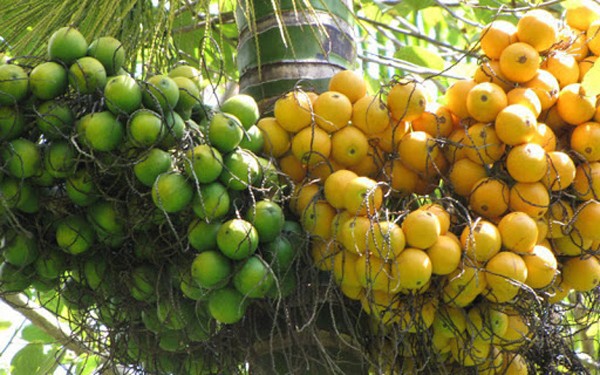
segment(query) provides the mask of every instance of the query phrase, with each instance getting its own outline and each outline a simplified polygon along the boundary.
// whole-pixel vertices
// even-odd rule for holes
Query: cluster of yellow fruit
[[[330,272],[346,297],[361,301],[364,310],[381,322],[413,333],[432,327],[434,347],[463,366],[477,366],[483,373],[527,373],[526,363],[516,350],[530,338],[532,327],[517,311],[499,305],[534,293],[551,304],[563,300],[571,290],[587,293],[600,283],[600,263],[596,254],[600,244],[600,202],[600,110],[596,95],[586,94],[585,78],[600,52],[600,14],[587,2],[567,9],[565,26],[543,9],[526,12],[516,24],[496,19],[482,31],[480,42],[485,57],[471,80],[456,81],[447,91],[441,105],[433,102],[422,84],[409,78],[393,83],[385,99],[367,94],[365,82],[354,72],[344,71],[333,76],[328,91],[319,95],[295,90],[275,102],[274,116],[258,121],[265,138],[265,151],[278,159],[280,167],[296,184],[289,208],[300,217],[304,228],[312,237],[311,254],[316,267]],[[397,202],[411,194],[426,195],[437,189],[451,197],[434,204],[429,198],[417,209],[394,212],[392,207],[413,207],[416,200]],[[469,208],[468,215],[459,214],[455,200]]]

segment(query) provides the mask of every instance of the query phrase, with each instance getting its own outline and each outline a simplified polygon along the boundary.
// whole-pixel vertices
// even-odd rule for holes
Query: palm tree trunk
[[[240,74],[240,92],[253,96],[259,103],[263,109],[268,107],[276,98],[299,84],[306,90],[321,92],[327,90],[327,84],[332,75],[341,70],[354,68],[356,58],[356,48],[352,8],[352,0],[310,0],[311,7],[307,7],[305,1],[293,0],[272,1],[268,0],[255,0],[247,6],[238,6],[236,14],[239,33],[238,56],[238,67]]]

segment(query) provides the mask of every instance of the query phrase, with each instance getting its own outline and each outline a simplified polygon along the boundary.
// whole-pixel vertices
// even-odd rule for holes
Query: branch
[[[77,356],[98,353],[94,353],[82,343],[76,340],[67,333],[63,329],[56,320],[56,316],[39,306],[30,302],[28,298],[22,294],[2,294],[0,298],[6,302],[10,306],[47,334],[55,339],[59,343],[68,349],[74,352]]]

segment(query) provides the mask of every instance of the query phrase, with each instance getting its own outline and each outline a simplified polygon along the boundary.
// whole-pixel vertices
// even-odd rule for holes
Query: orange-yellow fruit
[[[559,151],[548,152],[548,171],[542,179],[542,183],[548,188],[553,191],[559,191],[568,188],[573,182],[576,177],[576,170],[574,162],[568,154]]]
[[[398,151],[400,159],[406,166],[416,171],[416,172],[425,173],[431,172],[434,168],[433,163],[440,151],[433,137],[426,132],[418,131],[414,131],[408,133],[403,136],[398,146]]]
[[[329,158],[331,151],[331,140],[328,133],[318,127],[306,127],[299,132],[293,137],[291,147],[293,155],[304,164],[311,165],[327,160]]]
[[[583,0],[581,1],[573,2],[567,8],[565,14],[565,20],[567,25],[578,30],[587,31],[591,23],[600,19],[600,10],[597,4],[590,0]]]
[[[389,264],[382,259],[368,253],[358,258],[355,265],[356,272],[360,285],[370,291],[374,291],[372,290],[389,292],[394,290],[397,286],[397,281],[393,276],[390,264]]]
[[[517,36],[519,41],[529,44],[539,52],[547,50],[557,42],[558,38],[558,22],[550,12],[542,9],[534,9],[525,13],[525,15],[517,22]]]
[[[349,181],[344,192],[344,205],[349,212],[356,215],[372,215],[379,210],[383,202],[383,193],[381,188],[376,181],[366,177],[358,177]]]
[[[324,194],[325,198],[328,202],[332,206],[337,209],[344,209],[344,192],[349,181],[359,176],[354,172],[347,170],[343,169],[338,171],[333,172],[325,181],[324,186]]]
[[[519,284],[525,282],[527,278],[527,269],[526,264],[522,257],[512,252],[506,251],[501,251],[489,260],[485,266],[486,272],[486,279],[488,283],[488,291],[486,298],[499,303],[507,302],[513,299],[518,293],[521,288]]]
[[[529,108],[532,112],[536,118],[540,115],[542,109],[540,100],[534,90],[530,88],[522,87],[516,87],[507,92],[508,105],[516,104],[520,104],[525,106]]]
[[[497,254],[501,250],[502,240],[499,230],[493,223],[485,220],[479,220],[474,223],[472,227],[469,225],[466,226],[461,234],[460,239],[462,247],[469,258],[478,262],[485,262]]]
[[[330,156],[330,158],[318,161],[314,164],[308,165],[306,166],[307,176],[311,179],[317,179],[322,182],[326,180],[333,172],[340,170],[344,167],[334,160]]]
[[[536,245],[531,253],[522,256],[527,268],[527,278],[524,282],[532,288],[544,288],[551,284],[557,272],[558,263],[556,258],[551,250],[544,246]]]
[[[487,286],[486,273],[480,269],[470,265],[464,264],[447,276],[447,283],[443,289],[443,301],[448,305],[460,307],[464,307],[471,303],[480,293],[484,291]]]
[[[374,222],[367,233],[367,249],[375,256],[386,260],[395,258],[405,249],[406,241],[404,233],[399,225],[390,221]]]
[[[553,239],[551,243],[551,247],[557,255],[566,256],[579,256],[585,253],[591,248],[592,244],[591,240],[582,238],[580,234],[576,231],[572,231],[572,232],[568,234],[558,238]]]
[[[550,201],[550,197],[547,190],[543,184],[539,182],[531,183],[525,183],[517,182],[510,188],[509,207],[511,211],[520,211],[524,212],[534,219],[541,217],[547,212]]]
[[[503,89],[496,84],[488,82],[484,82],[476,85],[468,92],[466,100],[467,109],[470,116],[479,122],[485,123],[493,121],[498,113],[507,106],[507,98]]]
[[[446,105],[454,115],[460,119],[464,119],[470,116],[467,107],[467,103],[466,99],[468,94],[472,88],[478,84],[473,80],[460,80],[453,83],[447,90],[445,94]]]
[[[445,235],[448,231],[450,229],[451,221],[450,215],[442,205],[435,203],[429,203],[431,204],[426,204],[418,208],[422,210],[428,211],[434,214],[438,219],[440,223],[440,227],[441,229],[440,234]]]
[[[594,162],[592,163],[584,163],[577,166],[573,182],[573,189],[578,198],[582,200],[600,199],[600,162]]]
[[[354,172],[360,176],[364,176],[373,178],[378,175],[381,171],[383,162],[383,158],[377,148],[373,146],[369,146],[369,150],[366,157],[364,158],[358,163],[348,168],[350,170]]]
[[[355,72],[350,70],[343,70],[333,75],[329,82],[329,91],[334,91],[342,93],[344,95],[353,103],[364,97],[367,93],[367,86],[362,76]]]
[[[452,114],[448,108],[443,106],[437,106],[430,110],[426,110],[420,117],[412,121],[412,127],[414,131],[423,131],[434,137],[448,137],[453,130]]]
[[[539,53],[531,45],[521,42],[517,42],[506,47],[499,58],[501,73],[510,80],[517,83],[523,83],[533,79],[539,67]]]
[[[339,284],[343,284],[354,287],[362,287],[357,270],[357,264],[360,258],[358,255],[344,251],[338,251],[333,258],[333,262],[332,273],[335,281]]]
[[[538,226],[535,220],[525,213],[516,211],[509,213],[502,217],[498,224],[498,229],[502,239],[502,244],[507,249],[519,253],[529,253],[537,243],[538,239]]]
[[[579,77],[578,81],[581,82],[587,73],[591,68],[597,60],[598,56],[597,56],[591,55],[593,56],[588,56],[578,62],[579,70]]]
[[[414,248],[405,248],[396,258],[392,265],[392,271],[397,278],[399,289],[406,289],[413,290],[421,288],[429,282],[432,274],[432,266],[431,261],[426,252],[420,249]]]
[[[548,229],[547,238],[557,238],[565,236],[567,232],[567,226],[571,223],[574,213],[573,209],[568,201],[563,199],[559,199],[551,204],[545,217],[548,224]]]
[[[470,148],[466,146],[468,141],[468,137],[465,128],[457,128],[450,134],[442,150],[446,158],[450,163],[454,163],[459,160],[467,157],[467,150]]]
[[[294,191],[290,200],[289,206],[292,212],[297,215],[301,216],[303,212],[310,203],[319,200],[319,194],[320,190],[317,184],[312,183],[310,184],[302,184],[296,185]]]
[[[555,135],[552,129],[544,123],[538,122],[536,128],[536,132],[530,142],[535,143],[543,147],[543,148],[547,153],[555,151],[557,146],[557,140]]]
[[[468,128],[464,143],[465,155],[472,161],[484,165],[493,163],[501,159],[505,152],[506,145],[499,137],[495,127],[491,124],[477,123]]]
[[[279,167],[282,172],[286,175],[294,182],[299,183],[305,178],[306,174],[306,170],[300,161],[294,155],[290,153],[282,157],[278,161]]]
[[[352,116],[352,104],[346,96],[336,91],[328,91],[319,95],[313,106],[315,121],[319,127],[328,133],[332,133],[347,126]]]
[[[401,224],[408,246],[422,249],[426,249],[432,246],[437,240],[440,235],[441,229],[440,222],[436,215],[430,212],[422,210],[416,210],[409,213]]]
[[[547,156],[545,150],[540,146],[534,143],[524,143],[514,147],[508,152],[506,160],[506,167],[509,174],[515,181],[522,182],[536,182],[541,180],[546,175],[548,168]]]
[[[451,186],[456,194],[464,197],[468,196],[477,182],[482,179],[488,177],[486,166],[474,162],[467,158],[464,158],[456,161],[453,165],[448,176]]]
[[[339,246],[333,241],[326,241],[315,239],[311,243],[311,256],[314,266],[320,270],[325,271],[333,271],[334,258],[335,254],[340,251]]]
[[[350,252],[361,256],[367,254],[368,242],[368,235],[373,225],[367,217],[359,216],[351,216],[340,224],[338,240],[342,245],[344,249]]]
[[[563,280],[575,290],[581,292],[586,292],[591,290],[600,284],[600,262],[596,256],[585,256],[583,257],[574,257],[563,262],[562,274]]]
[[[565,282],[564,281],[561,273],[558,273],[557,277],[555,278],[553,283],[545,290],[545,295],[547,298],[548,302],[554,304],[559,302],[565,299],[571,291],[572,287]]]
[[[576,214],[574,225],[574,230],[578,231],[582,238],[594,241],[600,240],[600,232],[598,229],[598,223],[600,223],[600,202],[594,200],[584,202],[575,210]]]
[[[307,205],[307,207],[302,211],[301,220],[303,229],[312,236],[319,237],[326,240],[330,238],[331,234],[331,226],[336,213],[335,209],[325,201],[313,201]]]
[[[363,132],[357,128],[352,126],[349,126],[335,132],[331,139],[331,157],[342,166],[349,167],[357,164],[367,156],[369,146],[367,138]]]
[[[436,242],[430,247],[426,251],[432,265],[432,273],[439,275],[446,275],[451,273],[459,267],[462,254],[462,250],[460,246],[453,238],[443,235],[441,235]]]
[[[295,133],[308,126],[312,123],[313,114],[312,113],[312,105],[309,97],[304,91],[294,91],[288,93],[284,96],[275,102],[274,111],[275,117],[282,128],[289,132]]]
[[[579,65],[574,56],[563,52],[558,52],[548,55],[539,67],[548,71],[555,76],[561,88],[573,83],[577,83],[579,79]]]
[[[600,123],[592,122],[588,122],[577,126],[572,132],[570,142],[571,149],[590,162],[600,161]]]
[[[526,106],[521,104],[514,104],[506,107],[497,115],[495,123],[495,130],[498,137],[502,142],[508,145],[517,145],[531,141],[535,135],[536,131],[537,121],[535,116],[531,110]]]
[[[523,84],[524,87],[534,90],[540,101],[542,110],[548,109],[556,103],[560,89],[557,79],[549,72],[543,69],[538,69],[532,78]]]
[[[400,160],[389,160],[384,166],[384,178],[390,185],[394,193],[400,196],[406,196],[416,192],[417,185],[419,178],[417,173],[403,164]]]
[[[600,54],[600,20],[596,20],[591,23],[588,29],[586,34],[588,39],[587,40],[587,45],[589,49],[594,55],[599,56]]]
[[[500,87],[506,92],[510,91],[514,87],[514,83],[509,80],[502,72],[500,68],[500,64],[498,60],[492,60],[490,61],[485,61],[480,64],[477,69],[473,75],[473,80],[478,83],[489,82],[496,84]]]
[[[382,101],[380,97],[376,97],[368,95],[361,98],[353,104],[352,124],[364,132],[365,134],[370,135],[382,132],[389,126],[390,122],[389,113],[388,109]]]
[[[369,141],[371,144],[375,144],[378,149],[384,152],[389,153],[396,152],[398,144],[404,135],[409,132],[410,128],[410,123],[404,121],[396,122],[394,121],[380,133],[372,134],[369,137]]]
[[[566,86],[560,92],[556,103],[558,113],[564,121],[572,125],[578,125],[590,120],[593,118],[596,111],[596,96],[588,96],[585,91],[582,85],[578,83],[574,83]]]
[[[413,80],[402,80],[393,86],[388,95],[387,103],[393,118],[398,120],[411,121],[419,117],[425,110],[427,102],[427,96],[423,85]]]
[[[505,48],[511,44],[517,42],[517,27],[508,21],[502,20],[496,20],[492,22],[482,30],[480,40],[481,47],[485,55],[491,59],[498,59]]]
[[[491,177],[485,177],[474,184],[469,196],[469,207],[476,213],[487,218],[492,219],[497,218],[504,214],[509,209],[509,196],[510,190],[508,185],[503,181],[499,179]]]
[[[286,153],[289,149],[291,144],[290,141],[290,137],[287,131],[281,127],[275,117],[264,117],[257,122],[257,126],[263,135],[264,141],[263,152],[277,158]]]

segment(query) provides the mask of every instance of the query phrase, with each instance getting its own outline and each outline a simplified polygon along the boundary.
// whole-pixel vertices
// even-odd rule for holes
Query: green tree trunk
[[[239,33],[238,56],[238,67],[240,75],[240,92],[251,95],[265,108],[276,98],[299,84],[306,90],[325,91],[330,77],[340,70],[355,68],[356,48],[352,7],[352,1],[344,0],[310,0],[312,9],[308,9],[304,1],[292,0],[273,1],[267,0],[254,0],[249,7],[238,6],[236,14]]]

